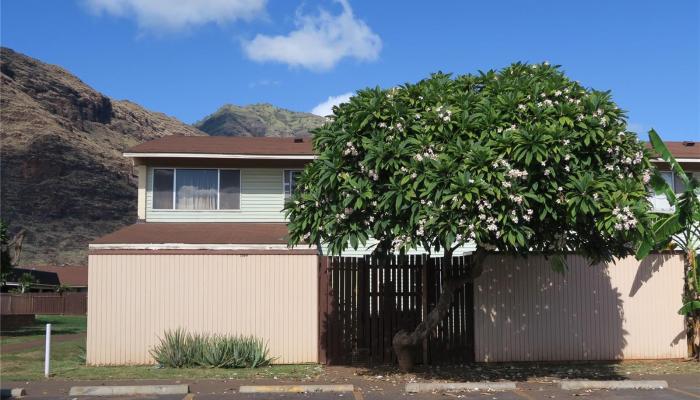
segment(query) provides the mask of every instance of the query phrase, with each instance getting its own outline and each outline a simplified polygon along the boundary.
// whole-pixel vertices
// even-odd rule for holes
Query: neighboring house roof
[[[664,142],[671,153],[676,159],[688,161],[693,160],[700,160],[700,143],[692,141],[668,141]],[[646,145],[650,147],[649,143]]]
[[[43,265],[32,265],[30,266],[25,266],[24,269],[33,271],[37,273],[50,273],[56,275],[60,284],[70,287],[88,287],[88,268],[85,266],[65,266]]]
[[[34,270],[32,269],[15,267],[10,270],[8,275],[6,279],[7,284],[11,286],[15,286],[12,284],[19,282],[22,275],[29,274],[33,276],[36,282],[34,283],[35,285],[50,286],[58,286],[60,283],[58,276],[55,272],[41,271]]]
[[[181,136],[168,136],[140,144],[129,149],[123,154],[127,157],[180,157],[203,158],[260,158],[313,159],[314,155],[310,138],[277,138],[261,137]]]
[[[285,223],[139,223],[122,228],[117,231],[97,239],[89,245],[91,250],[222,250],[262,250],[288,250],[288,230]],[[300,251],[311,251],[305,248]]]

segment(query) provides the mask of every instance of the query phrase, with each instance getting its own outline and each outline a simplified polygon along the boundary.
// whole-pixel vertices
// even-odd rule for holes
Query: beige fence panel
[[[318,300],[317,255],[91,255],[89,261],[89,284],[87,358],[88,364],[153,364],[149,351],[166,329],[185,328],[191,331],[214,333],[255,335],[268,341],[272,356],[278,357],[277,363],[317,362],[318,357]]]
[[[586,260],[577,256],[568,256],[569,270],[563,274],[553,272],[548,261],[539,256],[526,259],[509,257],[493,257],[488,260],[483,274],[475,283],[475,356],[478,361],[577,360],[657,359],[685,357],[687,352],[683,317],[677,314],[683,289],[683,259],[677,255],[653,255],[641,262],[629,257],[606,266],[589,266]]]

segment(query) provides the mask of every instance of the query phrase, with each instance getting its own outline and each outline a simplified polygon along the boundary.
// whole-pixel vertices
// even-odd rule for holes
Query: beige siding
[[[277,358],[277,363],[318,362],[318,300],[317,255],[89,255],[89,278],[87,362],[91,364],[149,364],[153,362],[148,352],[165,330],[181,327],[200,332],[255,335],[268,341],[271,354]]]
[[[683,262],[680,255],[666,256],[654,255],[641,262],[629,257],[607,266],[590,266],[582,257],[572,256],[568,257],[569,271],[563,274],[555,273],[542,257],[531,257],[527,260],[502,257],[489,259],[483,274],[475,283],[475,355],[477,361],[588,360],[682,358],[686,356],[686,347],[683,317],[676,313],[680,306],[683,283]]]

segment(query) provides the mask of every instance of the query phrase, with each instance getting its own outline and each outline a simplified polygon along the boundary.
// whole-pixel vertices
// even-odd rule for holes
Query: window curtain
[[[218,174],[216,170],[192,169],[177,169],[176,174],[176,208],[190,210],[215,210],[217,206]]]

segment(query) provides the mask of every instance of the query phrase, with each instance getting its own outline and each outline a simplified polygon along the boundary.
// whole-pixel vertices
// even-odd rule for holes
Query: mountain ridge
[[[229,104],[223,105],[211,114],[194,123],[193,126],[213,136],[253,136],[282,137],[297,137],[310,136],[312,130],[319,127],[325,122],[325,118],[309,113],[293,111],[275,106],[269,103],[257,103],[244,106]]]
[[[0,206],[3,221],[9,223],[11,230],[28,229],[20,264],[86,264],[88,243],[96,238],[136,221],[136,179],[131,162],[122,155],[126,149],[140,143],[168,135],[209,135],[200,126],[212,131],[212,135],[289,137],[310,135],[310,131],[322,125],[325,119],[309,113],[295,112],[264,103],[241,106],[226,104],[191,126],[163,113],[149,110],[128,99],[115,100],[99,92],[62,67],[46,63],[6,47],[0,47],[0,179]]]
[[[90,241],[136,220],[136,181],[130,161],[122,157],[123,151],[136,144],[170,134],[189,135],[207,135],[197,129],[164,114],[150,111],[128,100],[114,100],[97,91],[60,66],[45,63],[3,46],[0,51],[0,140],[0,176],[2,183],[0,202],[3,220],[9,223],[11,229],[26,228],[27,232],[20,264],[86,264],[87,245]]]

